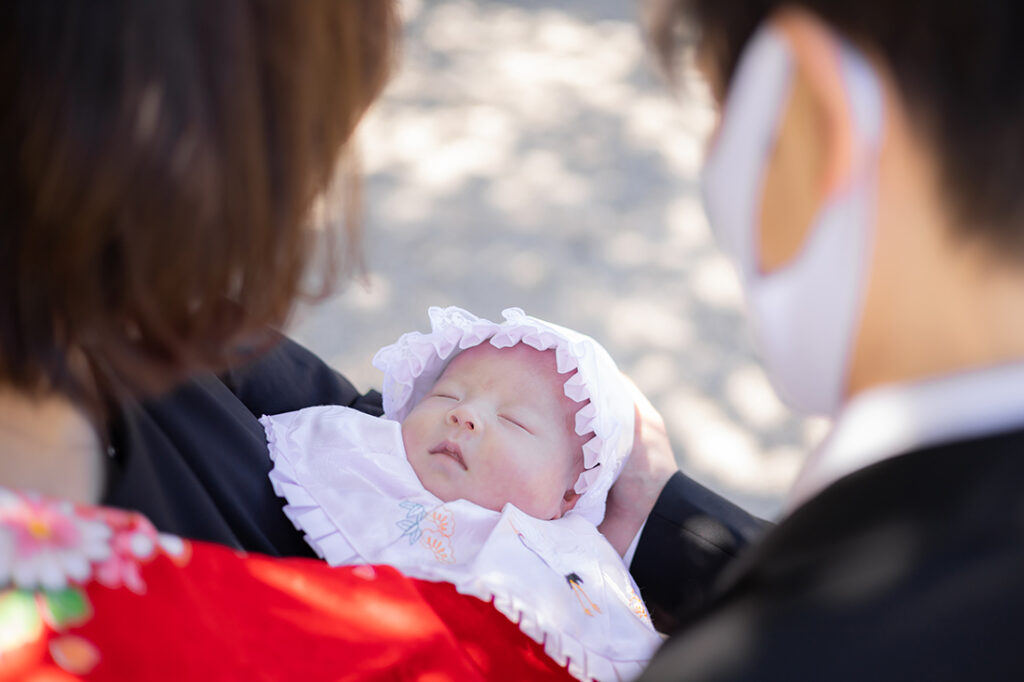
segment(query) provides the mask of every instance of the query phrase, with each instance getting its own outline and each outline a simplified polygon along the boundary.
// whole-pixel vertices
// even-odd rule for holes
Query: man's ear
[[[790,92],[780,118],[777,137],[766,167],[760,211],[759,264],[762,272],[770,272],[784,265],[798,254],[823,203],[849,181],[856,162],[855,129],[840,66],[840,37],[823,21],[805,10],[786,8],[774,14],[768,23],[786,41],[793,59],[793,72]]]
[[[556,518],[560,518],[566,514],[570,510],[574,507],[581,495],[581,494],[574,491],[574,484],[565,493],[559,507],[559,512]]]

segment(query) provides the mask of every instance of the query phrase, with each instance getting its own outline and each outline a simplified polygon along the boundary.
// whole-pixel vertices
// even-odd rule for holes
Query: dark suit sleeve
[[[719,573],[730,560],[770,525],[684,475],[678,471],[667,483],[646,523],[630,568],[658,629],[663,632],[671,632],[677,626],[680,617],[702,607],[707,602]]]
[[[221,378],[224,384],[254,416],[287,412],[314,405],[344,405],[375,416],[382,415],[381,395],[374,389],[363,395],[344,377],[309,350],[287,337],[282,337],[276,347],[254,362],[244,366],[228,370]]]
[[[103,504],[143,512],[161,531],[276,556],[313,556],[312,551],[281,510],[284,502],[274,494],[268,476],[271,465],[259,416],[324,404],[342,404],[373,414],[381,414],[380,395],[374,391],[363,395],[310,351],[284,337],[273,349],[254,361],[221,375],[197,374],[160,398],[122,403],[110,426],[110,438],[114,450]]]

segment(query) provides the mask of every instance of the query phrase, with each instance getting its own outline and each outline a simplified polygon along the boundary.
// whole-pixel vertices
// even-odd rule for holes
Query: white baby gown
[[[262,419],[274,467],[270,475],[275,491],[287,500],[284,511],[319,555],[332,565],[388,564],[415,578],[452,583],[458,591],[489,601],[579,679],[628,680],[638,675],[661,642],[625,565],[595,525],[603,518],[605,497],[628,453],[632,440],[632,403],[612,362],[600,346],[587,337],[524,315],[518,308],[505,311],[505,323],[484,321],[458,308],[430,308],[433,332],[408,334],[376,355],[374,364],[385,371],[384,392],[385,418],[374,417],[340,406],[314,407]],[[574,508],[559,520],[536,520],[509,503],[498,513],[465,500],[443,502],[423,487],[405,456],[399,423],[458,351],[485,341],[502,348],[522,341],[542,350],[555,347],[559,373],[577,371],[566,385],[566,395],[585,404],[577,416],[577,433],[595,433],[584,453],[585,471],[575,487],[582,494]]]

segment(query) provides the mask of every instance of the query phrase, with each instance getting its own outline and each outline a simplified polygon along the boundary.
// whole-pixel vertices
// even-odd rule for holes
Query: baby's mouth
[[[454,459],[463,469],[469,471],[462,454],[459,445],[450,441],[444,441],[428,451],[431,455],[438,454],[445,455]]]

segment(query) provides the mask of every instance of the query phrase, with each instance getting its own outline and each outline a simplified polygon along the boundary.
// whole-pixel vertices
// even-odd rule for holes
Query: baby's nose
[[[465,428],[470,431],[475,431],[478,427],[478,421],[471,412],[471,411],[462,406],[459,406],[450,411],[447,418],[448,423],[453,426],[460,426]]]

